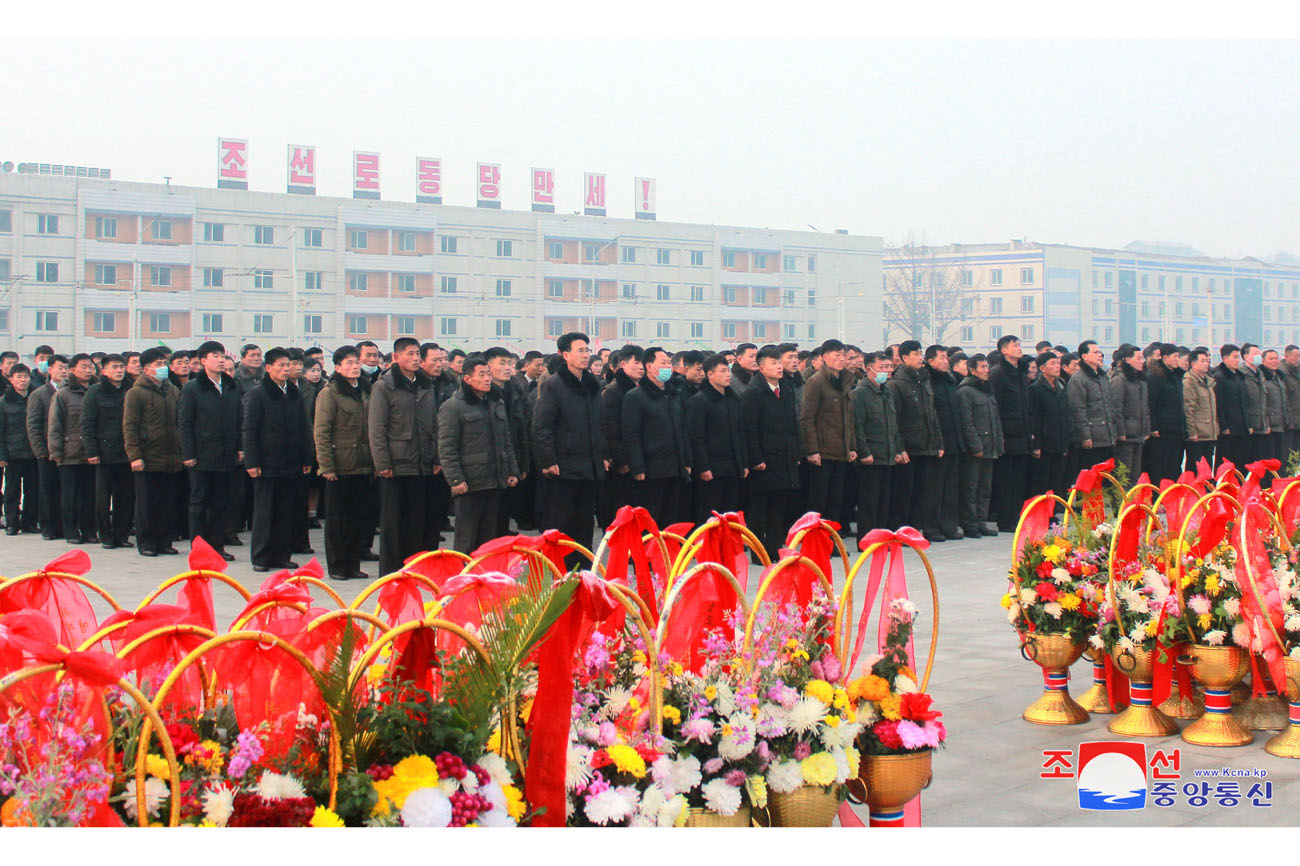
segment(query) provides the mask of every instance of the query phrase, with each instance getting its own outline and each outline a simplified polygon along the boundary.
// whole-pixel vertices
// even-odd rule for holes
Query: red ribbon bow
[[[792,525],[785,541],[785,547],[794,548],[795,537],[804,532],[803,538],[797,549],[811,560],[829,577],[831,573],[831,556],[835,547],[832,533],[840,530],[840,525],[833,521],[825,519],[817,512],[807,512]]]
[[[642,541],[642,536],[647,533],[661,537],[657,525],[645,508],[622,505],[607,530],[608,561],[606,567],[606,578],[612,582],[630,587],[627,572],[628,559],[632,560],[636,582],[636,592],[641,597],[650,613],[651,622],[647,624],[653,627],[658,619],[658,600],[655,583],[664,583],[668,574],[666,568],[661,574],[653,571]]]

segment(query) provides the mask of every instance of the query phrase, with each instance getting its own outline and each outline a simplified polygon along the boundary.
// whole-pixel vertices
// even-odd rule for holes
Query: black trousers
[[[424,478],[428,503],[425,512],[423,549],[434,550],[442,546],[442,531],[449,525],[448,510],[451,494],[444,476],[441,472]]]
[[[20,527],[25,532],[31,532],[36,529],[38,520],[39,488],[37,460],[33,459],[8,460],[4,470],[4,515],[7,527]]]
[[[95,524],[95,466],[88,464],[70,466],[66,465],[58,467],[59,473],[62,520],[66,538],[92,538],[97,536]]]
[[[157,551],[169,547],[175,537],[176,518],[179,502],[177,494],[179,473],[153,472],[133,472],[135,492],[135,525],[138,551]]]
[[[1148,439],[1144,445],[1143,465],[1152,483],[1158,487],[1163,479],[1176,480],[1182,472],[1183,442],[1180,438],[1164,435]]]
[[[1026,454],[1005,454],[997,460],[994,467],[993,486],[997,492],[996,503],[996,518],[999,530],[1012,532],[1017,525],[1024,502],[1029,496],[1029,475],[1031,456]]]
[[[784,543],[790,526],[787,516],[800,500],[802,496],[801,492],[795,489],[779,490],[768,490],[756,489],[751,481],[748,493],[748,501],[747,524],[762,543],[770,559],[775,562]]]
[[[891,520],[890,507],[896,464],[878,465],[873,464],[860,466],[858,472],[857,530],[859,539],[877,528],[894,528]]]
[[[1186,469],[1195,473],[1197,465],[1200,459],[1204,458],[1212,469],[1216,463],[1216,440],[1193,441],[1189,440],[1185,443],[1186,453]]]
[[[191,469],[189,473],[188,529],[190,538],[202,537],[208,544],[218,551],[224,550],[225,537],[230,527],[228,520],[232,498],[233,476],[230,471],[206,471]]]
[[[938,529],[950,538],[956,538],[959,524],[959,495],[960,457],[958,453],[945,451],[944,457],[934,459],[935,463],[933,491],[930,495],[936,498],[933,507]]]
[[[851,525],[855,519],[859,496],[860,478],[860,466],[856,461],[852,463],[845,463],[845,469],[842,499],[837,510],[838,517],[834,518],[841,522],[843,535],[856,535]]]
[[[630,474],[619,474],[612,468],[601,486],[597,512],[599,525],[603,528],[608,526],[613,520],[619,508],[632,502],[635,482]]]
[[[1128,440],[1121,442],[1117,442],[1114,447],[1117,466],[1121,464],[1128,468],[1128,476],[1130,483],[1136,483],[1143,470],[1142,458],[1143,454],[1143,443]]]
[[[61,504],[61,491],[58,467],[50,459],[37,459],[39,494],[38,501],[40,528],[43,535],[49,538],[63,537]]]
[[[729,511],[738,511],[742,509],[741,495],[742,479],[737,476],[729,477],[721,477],[714,475],[711,481],[703,481],[697,478],[693,483],[694,488],[692,498],[694,511],[689,517],[698,525],[710,519],[712,512],[725,513]]]
[[[909,462],[895,465],[892,475],[891,506],[890,510],[889,527],[894,530],[911,523],[911,507],[913,492],[917,479],[917,458],[912,457]]]
[[[988,521],[992,490],[993,471],[996,460],[977,458],[964,454],[960,458],[959,474],[960,478],[960,520],[968,538],[979,537],[983,534],[984,524]]]
[[[1244,475],[1246,463],[1250,462],[1250,436],[1245,434],[1222,435],[1218,441],[1215,469],[1226,460],[1231,461]]]
[[[821,465],[811,465],[809,469],[808,510],[817,512],[827,519],[843,523],[840,512],[843,502],[845,480],[849,465],[843,461],[831,460],[822,455]]]
[[[134,513],[134,485],[129,463],[100,464],[95,467],[95,510],[100,542],[121,545],[129,539]]]
[[[630,504],[645,508],[659,527],[663,527],[674,521],[677,514],[677,503],[680,497],[681,479],[677,478],[652,479],[648,478],[642,481],[633,481]]]
[[[467,493],[454,497],[455,521],[454,549],[468,555],[482,545],[499,536],[499,519],[503,511],[503,497],[501,488]]]
[[[378,509],[378,490],[372,475],[341,476],[335,481],[326,481],[326,512],[324,529],[327,570],[330,575],[351,577],[360,572],[360,557],[369,539],[368,522],[362,515],[368,515]]]
[[[1099,463],[1110,459],[1116,456],[1114,446],[1098,446],[1091,449],[1079,448],[1076,453],[1078,464],[1078,471],[1086,470]],[[1072,484],[1077,480],[1077,472],[1075,478],[1070,479]],[[1000,490],[996,476],[994,484]]]
[[[1285,432],[1277,431],[1265,435],[1265,452],[1261,458],[1274,458],[1279,460],[1282,465],[1279,473],[1284,475],[1287,461],[1287,436]]]
[[[599,493],[600,482],[586,480],[545,477],[539,480],[540,512],[540,529],[557,529],[588,549],[592,550],[594,532],[593,505]],[[584,557],[571,555],[566,560],[566,565],[571,568],[578,563],[586,565]]]
[[[908,524],[928,534],[942,533],[938,526],[939,518],[939,507],[944,470],[941,459],[936,456],[911,456],[911,464],[914,468],[911,496],[908,505]]]
[[[1067,467],[1069,455],[1065,453],[1057,454],[1042,453],[1042,457],[1031,459],[1029,495],[1038,495],[1050,491],[1064,499],[1068,497],[1068,491],[1074,479],[1069,477]]]
[[[406,558],[423,550],[425,519],[427,505],[425,482],[423,476],[402,476],[379,479],[380,511],[379,537],[380,547],[380,577],[400,570]]]
[[[526,476],[520,480],[516,487],[507,489],[505,496],[508,506],[509,515],[521,530],[534,525],[536,518],[536,501],[539,483],[536,468],[530,468]]]
[[[298,512],[301,500],[301,477],[278,477],[268,478],[263,476],[253,479],[254,505],[251,545],[251,560],[253,565],[264,567],[283,567],[290,561]]]
[[[233,535],[244,530],[247,526],[249,516],[251,512],[247,504],[251,499],[251,481],[242,465],[238,465],[231,475],[229,499],[225,514],[225,530],[227,535]]]

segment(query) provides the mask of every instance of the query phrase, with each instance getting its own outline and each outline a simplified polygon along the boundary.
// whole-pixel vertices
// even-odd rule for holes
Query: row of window
[[[1014,332],[1020,339],[1022,343],[1031,343],[1037,340],[1035,324],[1029,323],[1024,323]],[[959,342],[964,345],[972,344],[975,340],[975,327],[971,325],[966,325],[960,327]],[[990,345],[995,344],[1006,332],[1003,325],[989,325],[988,330],[988,341]]]
[[[601,252],[610,245],[591,242],[583,242],[583,262],[588,263],[597,263]],[[632,264],[640,261],[640,248],[633,246],[620,246],[620,260],[624,263]],[[656,265],[672,265],[674,261],[674,250],[667,248],[654,248],[655,260]],[[564,243],[560,241],[547,241],[547,257],[551,260],[562,260],[564,256]],[[755,252],[752,256],[751,269],[764,270],[768,267],[768,254]],[[705,250],[688,250],[690,266],[705,266]],[[783,270],[787,272],[798,272],[798,257],[786,254],[782,256]],[[738,254],[734,251],[723,251],[723,267],[730,268],[736,267]],[[816,272],[816,256],[806,256],[807,272]]]

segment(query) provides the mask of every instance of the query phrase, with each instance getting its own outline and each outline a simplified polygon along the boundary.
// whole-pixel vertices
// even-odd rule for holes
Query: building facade
[[[939,341],[980,350],[991,349],[1002,334],[1015,334],[1027,345],[1045,339],[1073,350],[1083,339],[1095,339],[1107,351],[1125,342],[1144,346],[1155,339],[1189,346],[1249,342],[1275,347],[1300,342],[1300,268],[1272,264],[1258,259],[1219,259],[1015,241],[1003,244],[959,244],[927,249],[924,261],[887,249],[881,291],[899,286],[899,278],[960,287],[948,296],[958,309]],[[886,325],[886,342],[907,338],[900,327]],[[920,337],[924,342],[935,338],[928,332]]]
[[[564,331],[585,330],[604,345],[639,344],[691,348],[788,341],[811,344],[881,318],[882,240],[872,237],[339,198],[11,173],[0,177],[0,345],[27,353],[44,342],[61,351],[114,351],[163,343],[180,348],[211,338],[228,344],[336,346],[369,338],[385,347],[401,335],[474,351],[500,344],[518,351],[549,346]]]

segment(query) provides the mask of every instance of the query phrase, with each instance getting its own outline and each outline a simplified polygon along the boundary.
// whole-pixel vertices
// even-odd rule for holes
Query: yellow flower
[[[522,792],[514,785],[508,784],[503,787],[507,802],[507,811],[511,818],[517,821],[521,820],[525,812],[526,807]]]
[[[1217,596],[1221,590],[1219,577],[1217,573],[1211,573],[1206,576],[1205,582],[1207,593],[1212,596]]]
[[[163,757],[153,754],[146,755],[146,772],[150,775],[155,776],[165,781],[169,781],[171,777],[170,768],[167,762]]]
[[[1000,604],[1003,609],[1009,609],[1013,599],[1012,593],[1006,593],[1001,599]]]
[[[804,690],[807,695],[815,698],[830,707],[834,699],[834,687],[829,683],[824,680],[818,679],[812,679],[805,686]]]
[[[636,751],[633,747],[619,744],[610,746],[606,750],[609,757],[619,771],[631,775],[636,778],[643,778],[647,771],[645,761]]]
[[[882,715],[886,720],[895,721],[901,720],[901,696],[896,693],[891,692],[883,698],[878,701]]]
[[[500,753],[502,732],[499,725],[490,736],[486,746],[487,751],[498,754]]]
[[[704,695],[707,700],[712,701],[717,698],[717,687],[711,684],[712,685],[707,686],[704,692]]]
[[[795,638],[791,637],[786,641],[785,646],[788,649],[797,649],[800,645],[799,641]]]
[[[322,806],[318,805],[308,825],[316,828],[337,827],[341,827],[345,826],[343,820],[334,812]]]
[[[627,706],[633,712],[637,712],[641,707],[641,701],[635,696],[629,699]]]
[[[1146,636],[1153,637],[1156,635],[1158,626],[1158,621],[1153,618],[1147,622],[1145,628]]]
[[[1072,593],[1068,593],[1061,596],[1058,600],[1063,609],[1071,611],[1078,609],[1081,603],[1080,597]]]
[[[832,729],[838,727],[841,720],[839,715],[829,715],[823,718],[823,723]]]
[[[1045,559],[1054,563],[1058,562],[1064,553],[1059,546],[1053,544],[1044,548],[1042,552]]]
[[[519,714],[521,719],[526,723],[529,721],[534,702],[533,699],[528,699],[520,710]]]
[[[756,808],[765,808],[767,804],[767,788],[765,778],[761,773],[757,773],[748,776],[746,780],[746,785],[750,800]]]
[[[721,736],[727,737],[734,735],[734,730],[730,724],[724,723],[721,727]]]
[[[835,759],[827,752],[823,751],[811,755],[801,762],[801,769],[804,782],[810,785],[819,786],[826,786],[832,784],[836,778],[837,770]]]
[[[807,660],[811,659],[808,653],[801,648],[792,654],[791,659],[794,660]]]
[[[404,758],[393,767],[393,776],[405,779],[417,779],[431,782],[427,785],[422,785],[419,787],[431,787],[439,781],[439,776],[435,762],[431,759],[423,755],[416,754]]]
[[[639,650],[635,650],[631,658],[634,663],[641,664],[646,663],[646,657],[643,651]]]
[[[673,676],[681,676],[684,671],[682,664],[676,661],[672,661],[669,665],[669,673]]]
[[[680,724],[681,720],[681,714],[679,709],[670,705],[665,705],[662,710],[661,714],[663,719],[674,724]]]
[[[1209,613],[1198,615],[1197,619],[1198,627],[1203,631],[1209,630],[1211,623],[1212,616]]]
[[[845,746],[846,757],[849,767],[849,777],[855,777],[858,775],[860,767],[860,753],[853,745]]]
[[[836,709],[845,710],[849,709],[851,705],[850,697],[846,689],[837,686],[834,693],[833,705]]]

